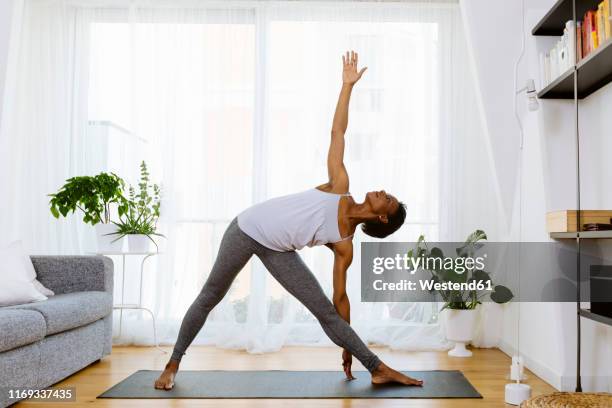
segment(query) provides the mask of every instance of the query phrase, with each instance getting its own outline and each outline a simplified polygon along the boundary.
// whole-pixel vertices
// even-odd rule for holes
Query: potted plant
[[[128,209],[123,214],[119,222],[114,222],[117,228],[113,235],[118,235],[117,240],[127,235],[129,250],[131,252],[148,252],[151,242],[158,248],[153,236],[164,236],[156,232],[157,228],[157,222],[160,216],[161,196],[161,191],[159,185],[150,183],[148,170],[145,162],[143,161],[140,166],[140,181],[138,184],[138,192],[131,186],[129,187],[128,202]]]
[[[121,251],[122,240],[114,240],[111,234],[116,231],[116,227],[111,221],[111,204],[116,205],[119,216],[126,214],[129,205],[123,194],[124,182],[120,177],[113,173],[101,173],[95,176],[79,176],[68,179],[58,192],[50,195],[50,211],[55,218],[62,216],[66,217],[69,213],[74,213],[78,208],[83,214],[83,222],[95,226],[99,251]]]
[[[465,348],[466,343],[471,342],[476,322],[476,310],[483,297],[487,295],[487,291],[471,290],[437,290],[444,303],[441,310],[445,323],[447,341],[454,342],[455,346],[448,354],[457,357],[468,357],[473,354]],[[483,287],[489,287],[493,289],[489,296],[492,301],[499,304],[508,303],[513,297],[512,291],[503,285],[494,285],[489,273],[481,269],[461,267],[460,271],[456,266],[451,268],[426,269],[431,273],[433,281],[439,283],[460,283],[481,282]],[[479,241],[488,239],[483,230],[476,230],[468,236],[464,244],[456,250],[457,258],[473,257],[477,250],[483,246]],[[423,235],[421,235],[414,250],[409,251],[409,256],[418,256],[446,259],[441,249],[437,247],[429,248]],[[458,265],[455,261],[452,265]]]

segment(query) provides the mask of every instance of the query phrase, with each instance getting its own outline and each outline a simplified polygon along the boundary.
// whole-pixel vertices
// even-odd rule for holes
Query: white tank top
[[[238,224],[241,230],[262,245],[270,249],[283,252],[301,249],[306,246],[310,247],[349,239],[353,235],[343,238],[341,237],[338,225],[338,206],[341,197],[351,195],[328,193],[314,188],[303,192],[274,198],[255,205],[245,210],[238,215]]]

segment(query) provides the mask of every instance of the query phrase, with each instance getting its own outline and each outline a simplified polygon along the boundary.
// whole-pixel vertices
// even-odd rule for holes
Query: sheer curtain
[[[458,5],[455,1],[398,2],[142,1],[94,1],[26,0],[18,64],[17,92],[10,97],[13,115],[2,131],[2,163],[16,168],[14,180],[2,184],[2,196],[14,197],[2,215],[10,235],[24,239],[34,252],[73,253],[93,250],[93,231],[75,219],[56,221],[49,216],[45,195],[57,189],[68,176],[107,170],[116,171],[134,184],[138,161],[146,159],[164,191],[161,227],[167,238],[161,244],[162,255],[149,265],[144,282],[144,303],[156,313],[161,343],[173,345],[184,313],[205,282],[226,226],[241,209],[268,198],[311,188],[326,181],[325,160],[334,108],[341,84],[341,53],[350,48],[360,52],[360,62],[370,68],[353,90],[345,159],[351,180],[351,192],[358,202],[368,190],[384,188],[407,203],[407,225],[387,240],[413,241],[422,233],[431,241],[462,239],[472,229],[484,225],[496,234],[495,207],[485,205],[468,186],[476,186],[482,194],[495,194],[474,83]],[[287,344],[331,344],[313,317],[269,276],[257,258],[252,259],[212,314],[195,342],[262,352],[275,350]],[[360,243],[369,239],[358,231],[348,285],[352,308],[352,325],[365,340],[403,350],[447,349],[435,304],[360,303]],[[120,343],[153,344],[148,316],[126,311]],[[326,247],[300,251],[330,297],[332,254]],[[126,298],[137,296],[137,279],[128,273]]]

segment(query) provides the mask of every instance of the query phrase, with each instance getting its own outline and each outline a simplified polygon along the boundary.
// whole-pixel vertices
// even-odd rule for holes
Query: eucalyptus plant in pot
[[[56,218],[63,217],[78,210],[83,213],[83,220],[86,224],[90,224],[96,228],[98,251],[120,251],[123,242],[115,239],[110,235],[116,231],[116,225],[111,222],[112,207],[116,206],[119,217],[127,213],[128,207],[128,201],[123,194],[125,183],[120,177],[113,173],[103,173],[93,176],[80,176],[69,178],[57,193],[49,194],[51,198],[49,202],[52,215]]]
[[[160,216],[161,198],[161,190],[159,186],[150,182],[148,169],[144,160],[140,166],[140,181],[138,184],[138,192],[134,187],[130,186],[128,190],[128,208],[119,221],[114,223],[118,229],[113,234],[117,236],[117,240],[127,236],[129,249],[130,252],[148,252],[151,242],[158,249],[157,244],[152,236],[158,236],[163,237],[163,235],[157,232],[157,222]]]
[[[448,354],[457,357],[468,357],[473,354],[465,348],[466,343],[471,342],[476,322],[476,310],[484,296],[489,296],[492,301],[499,304],[508,303],[513,297],[511,290],[502,285],[494,285],[489,273],[475,267],[465,267],[468,262],[451,262],[452,268],[437,268],[425,269],[431,273],[432,280],[436,283],[441,283],[444,290],[437,290],[444,303],[441,310],[445,323],[447,339],[456,345]],[[477,229],[469,235],[464,243],[455,250],[456,255],[453,259],[473,257],[478,249],[482,248],[483,244],[478,241],[487,240],[486,232]],[[423,235],[421,235],[414,250],[409,251],[408,256],[447,259],[440,248],[434,246],[430,249]],[[482,289],[455,290],[446,288],[456,283],[472,284]]]

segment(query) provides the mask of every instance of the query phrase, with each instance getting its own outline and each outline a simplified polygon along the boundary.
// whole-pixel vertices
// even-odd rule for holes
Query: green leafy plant
[[[111,204],[116,204],[119,216],[126,214],[128,207],[128,202],[123,193],[125,183],[120,177],[113,173],[101,173],[95,176],[83,176],[73,177],[67,180],[57,193],[50,194],[50,210],[54,218],[65,217],[70,213],[74,213],[77,209],[83,212],[83,222],[93,225],[111,222]]]
[[[438,267],[425,269],[430,272],[435,283],[460,283],[481,282],[494,290],[490,293],[490,299],[499,304],[508,303],[513,297],[511,290],[502,285],[494,285],[489,273],[481,269],[473,268],[466,268],[462,266],[460,271],[456,265],[464,265],[464,261],[460,263],[454,262],[452,268],[442,268]],[[442,309],[469,310],[475,309],[487,293],[480,293],[476,290],[437,290],[444,302]],[[477,250],[485,245],[479,241],[487,239],[486,233],[481,230],[476,230],[469,235],[463,245],[456,249],[456,258],[464,258],[473,257]],[[424,236],[420,235],[415,248],[407,253],[409,257],[418,257],[446,259],[441,249],[437,247],[429,248]]]
[[[157,228],[157,222],[160,216],[161,200],[161,190],[159,186],[150,182],[148,169],[144,160],[140,165],[140,181],[138,184],[138,192],[134,187],[130,186],[128,192],[128,209],[120,218],[120,222],[113,222],[117,227],[117,231],[112,235],[118,235],[114,242],[124,236],[138,234],[147,236],[157,247],[156,243],[151,236],[159,236],[163,237],[163,235],[156,232]]]

